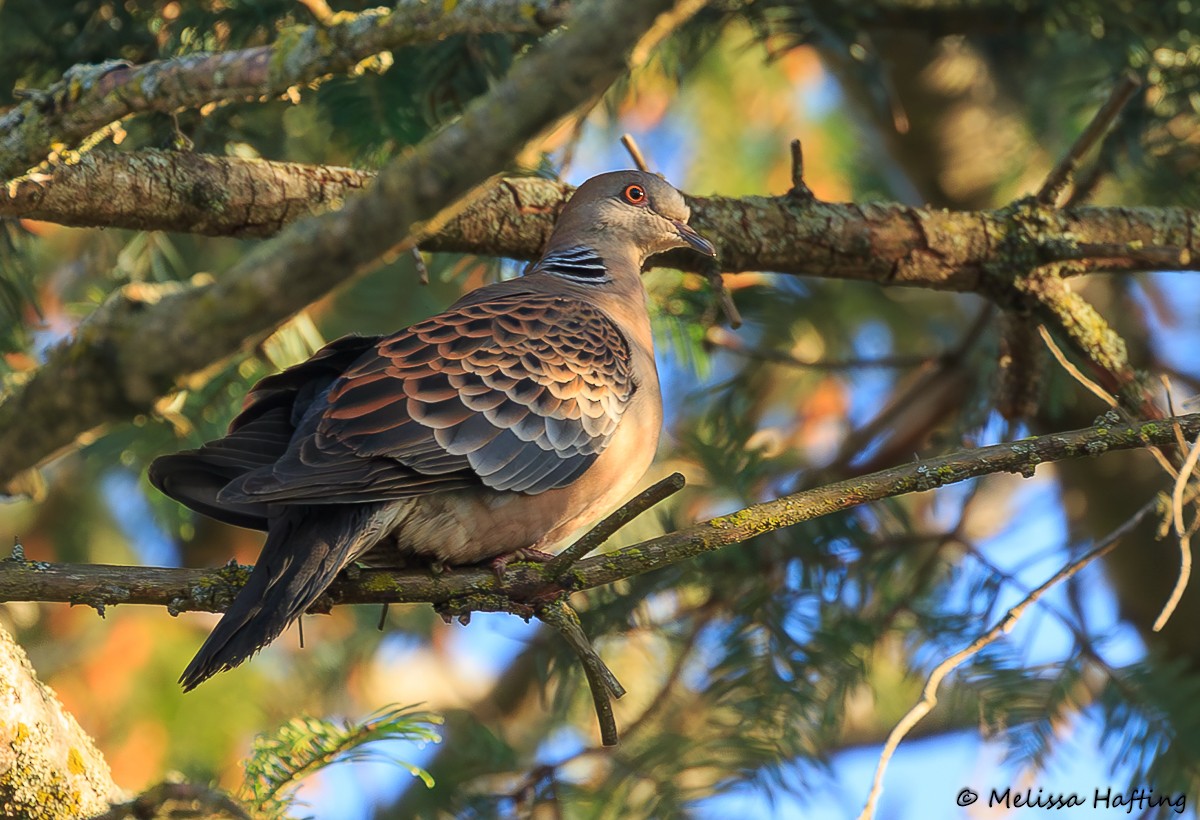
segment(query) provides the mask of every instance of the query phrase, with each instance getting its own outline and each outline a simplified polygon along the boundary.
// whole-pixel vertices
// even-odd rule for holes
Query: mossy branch
[[[1173,447],[1177,428],[1189,440],[1200,434],[1200,412],[1152,422],[1093,427],[958,452],[795,493],[579,562],[562,581],[555,581],[543,564],[511,563],[501,583],[489,567],[465,568],[439,575],[421,571],[354,569],[341,574],[317,607],[357,603],[428,603],[452,606],[455,612],[477,609],[530,615],[532,606],[575,591],[597,587],[683,562],[705,553],[750,540],[756,536],[878,500],[928,490],[996,473],[1015,473],[1031,477],[1039,464],[1149,446]],[[0,601],[62,602],[97,607],[131,603],[166,606],[172,613],[193,610],[223,612],[246,579],[247,569],[236,565],[210,570],[46,563],[13,560],[0,562]]]
[[[109,767],[95,744],[62,705],[52,690],[38,679],[24,652],[7,631],[0,625],[0,817],[18,817],[30,820],[56,820],[67,817],[94,817],[125,796],[113,781]]]

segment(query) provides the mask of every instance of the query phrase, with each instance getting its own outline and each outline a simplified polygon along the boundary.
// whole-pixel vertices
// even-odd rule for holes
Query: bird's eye
[[[624,190],[623,195],[626,201],[634,205],[644,205],[647,199],[645,190],[642,186],[634,184],[627,186]]]

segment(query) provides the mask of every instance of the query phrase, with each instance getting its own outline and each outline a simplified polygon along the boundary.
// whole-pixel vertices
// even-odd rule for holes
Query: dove
[[[384,337],[349,336],[331,342],[306,361],[257,382],[225,436],[197,449],[160,457],[149,468],[151,484],[196,512],[235,525],[266,531],[266,543],[246,583],[179,679],[185,690],[248,659],[304,614],[344,567],[356,561],[388,565],[415,555],[443,565],[547,559],[546,549],[612,510],[636,487],[654,458],[662,423],[662,407],[642,271],[649,256],[680,247],[715,256],[714,246],[689,226],[690,210],[681,194],[657,175],[623,170],[592,177],[565,204],[541,256],[521,277],[478,288],[438,315]]]

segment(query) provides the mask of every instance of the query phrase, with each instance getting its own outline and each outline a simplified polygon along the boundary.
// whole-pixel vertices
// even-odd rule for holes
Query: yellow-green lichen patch
[[[81,755],[76,747],[71,747],[68,752],[67,761],[67,767],[69,772],[74,775],[80,775],[84,773],[86,769]]]

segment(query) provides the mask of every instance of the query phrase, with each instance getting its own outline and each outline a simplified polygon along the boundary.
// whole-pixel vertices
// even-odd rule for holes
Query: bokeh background
[[[330,767],[303,783],[294,813],[341,820],[422,816],[651,817],[849,817],[861,810],[884,736],[918,697],[927,672],[1167,486],[1161,470],[1146,453],[1119,453],[1077,463],[1042,466],[1035,477],[996,476],[830,516],[577,598],[587,630],[630,694],[616,706],[623,745],[603,752],[583,679],[558,637],[509,615],[476,615],[469,626],[444,626],[430,607],[393,607],[381,632],[375,607],[306,618],[303,651],[293,629],[252,662],[183,696],[174,681],[216,618],[128,606],[108,610],[22,602],[0,605],[0,618],[108,758],[118,784],[139,791],[173,772],[236,790],[252,739],[298,715],[361,718],[388,704],[415,704],[444,718],[441,744],[387,743],[378,752],[429,769],[434,789],[387,759]],[[714,3],[604,99],[525,152],[512,170],[573,181],[631,164],[617,137],[632,132],[653,167],[690,194],[779,194],[790,187],[789,140],[803,140],[807,184],[820,199],[997,208],[1035,189],[1127,68],[1146,83],[1085,171],[1077,197],[1098,205],[1197,205],[1200,21],[1190,2],[989,0],[777,2]],[[1106,406],[1049,362],[1030,413],[1007,419],[997,412],[1000,315],[980,297],[761,273],[725,278],[746,324],[729,331],[703,278],[657,269],[647,274],[667,410],[665,436],[647,482],[679,469],[689,488],[617,535],[616,546],[791,491],[957,448],[1090,425]],[[1200,638],[1194,589],[1161,635],[1148,630],[1176,575],[1178,548],[1149,521],[1108,558],[1055,589],[1009,634],[947,680],[939,706],[903,744],[886,777],[880,818],[999,816],[983,807],[993,787],[1082,795],[1139,788],[1194,801],[1200,781]],[[254,561],[261,536],[195,517],[145,483],[148,460],[219,434],[251,384],[345,333],[387,333],[438,311],[466,291],[521,271],[519,262],[437,254],[424,287],[408,256],[372,271],[311,306],[249,355],[226,363],[149,415],[101,431],[14,486],[0,510],[0,537],[18,536],[31,560],[203,566]],[[374,168],[447,123],[507,70],[534,38],[479,34],[397,51],[386,71],[330,79],[290,100],[248,102],[129,120],[120,150],[153,147]],[[252,242],[18,221],[2,225],[3,379],[15,384],[115,288],[133,281],[170,282],[227,269]],[[43,88],[73,64],[121,57],[131,62],[271,42],[283,27],[314,22],[304,5],[280,0],[0,2],[0,111],[14,103],[13,89]],[[1169,382],[1175,408],[1188,409],[1200,383],[1200,282],[1194,274],[1095,274],[1078,287],[1125,338],[1135,367]],[[984,797],[972,808],[955,805],[964,786]]]

